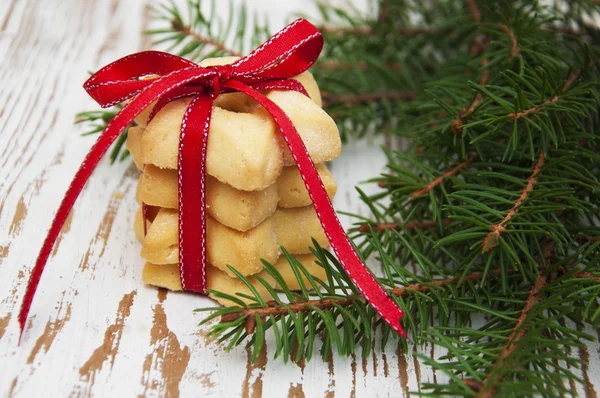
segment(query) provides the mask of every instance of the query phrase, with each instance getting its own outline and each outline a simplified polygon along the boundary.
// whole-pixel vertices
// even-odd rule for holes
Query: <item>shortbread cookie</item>
[[[303,141],[310,156],[315,164],[333,160],[341,154],[341,141],[338,129],[334,121],[328,114],[312,101],[304,95],[294,91],[284,91],[272,90],[266,96],[280,107],[293,123]],[[280,141],[283,152],[283,162],[285,166],[293,166],[295,162],[281,134],[276,135]],[[255,112],[265,118],[272,120],[269,114],[264,109],[260,108]]]
[[[288,289],[293,290],[301,290],[298,280],[290,264],[285,256],[281,256],[274,266],[281,275],[284,282]],[[302,265],[310,275],[326,282],[327,277],[325,269],[316,262],[317,258],[312,253],[310,254],[294,255],[293,257],[302,264]],[[305,287],[310,290],[313,290],[312,286],[302,271],[298,270]],[[284,288],[278,282],[277,284],[277,288]]]
[[[143,243],[145,239],[143,225],[142,209],[141,206],[135,214],[134,223],[134,232],[140,243]],[[148,230],[153,220],[154,220],[160,209],[160,208],[152,206],[147,206],[147,216],[146,225]]]
[[[283,167],[281,151],[274,125],[267,119],[252,114],[231,112],[215,106],[212,113],[206,161],[207,173],[239,190],[262,190],[275,182]],[[187,106],[191,100],[185,97],[171,102],[161,109],[151,122],[147,125],[141,140],[141,161],[146,164],[152,164],[161,168],[177,169],[180,128]]]
[[[276,210],[279,198],[276,184],[272,185],[261,191],[241,191],[219,181],[213,177],[207,175],[205,188],[207,213],[221,224],[242,232],[246,231],[258,225],[273,214]],[[176,170],[162,169],[152,165],[146,165],[138,183],[137,200],[151,205],[166,208],[178,208],[178,174]]]
[[[211,217],[207,217],[207,256],[208,262],[232,276],[234,275],[227,267],[228,263],[243,275],[250,275],[260,272],[264,267],[260,259],[273,263],[279,258],[279,249],[275,227],[274,217],[269,218],[255,228],[245,232],[236,231],[217,222]],[[178,240],[178,215],[176,209],[161,209],[148,229],[141,251],[141,256],[148,261],[155,264],[170,264],[177,263],[179,259]]]
[[[237,278],[228,276],[226,273],[208,264],[206,270],[206,286],[208,290],[213,290],[233,296],[247,304],[255,302],[254,301],[238,295],[237,293],[245,294],[253,297],[254,295],[243,281]],[[142,276],[143,282],[154,286],[161,287],[176,291],[182,290],[179,268],[178,264],[165,264],[159,265],[147,262],[144,266]],[[263,284],[251,276],[246,278],[257,291],[263,300],[269,300],[271,296]],[[221,304],[226,306],[239,305],[236,303],[219,296],[209,293],[209,296]],[[261,272],[260,277],[270,284],[274,285],[274,279],[265,272]]]
[[[206,181],[206,190],[207,210],[208,214],[224,225],[239,231],[245,231],[259,224],[274,213],[277,206],[287,208],[307,206],[312,203],[296,166],[291,166],[285,168],[275,184],[262,191],[245,191],[237,190],[209,176]],[[176,170],[162,169],[152,165],[146,165],[143,173],[138,184],[136,195],[138,202],[165,208],[178,208],[178,174]],[[334,196],[337,190],[337,186],[331,174],[324,165],[317,165],[317,170],[330,197]]]
[[[143,163],[141,157],[141,141],[144,130],[144,128],[140,126],[129,127],[128,131],[126,143],[126,147],[132,156],[134,163],[138,169],[143,170]]]
[[[272,184],[281,171],[282,163],[294,165],[293,159],[268,113],[259,107],[248,113],[253,108],[244,97],[226,97],[214,107],[211,121],[207,157],[207,172],[221,181],[241,190],[261,190]],[[283,109],[295,125],[315,163],[320,163],[338,157],[341,144],[337,127],[331,118],[312,100],[297,92],[273,90],[266,95]],[[152,164],[162,168],[176,169],[180,129],[185,111],[191,99],[187,98],[173,101],[162,108],[146,128],[142,136],[140,147],[139,163]],[[309,87],[313,78],[306,74],[298,78]],[[318,92],[318,88],[312,87],[309,92]],[[277,145],[281,146],[279,150],[275,149]],[[237,101],[238,105],[231,105]]]
[[[277,229],[277,238],[279,245],[283,247],[291,254],[299,254],[310,253],[310,247],[312,247],[312,237],[323,247],[330,245],[313,206],[304,206],[306,207],[286,209],[280,208],[275,212],[275,218]]]
[[[286,208],[291,208],[307,206],[312,204],[312,201],[296,166],[284,167],[282,172],[277,181],[277,187],[279,194],[279,207]],[[330,198],[334,197],[337,191],[337,185],[333,177],[327,168],[322,164],[317,164],[316,168],[320,176],[324,186]]]
[[[236,277],[232,277],[208,263],[206,269],[207,289],[216,291],[233,296],[246,303],[254,302],[238,295],[238,293],[254,296],[247,285]],[[144,266],[142,277],[144,283],[176,291],[182,290],[179,266],[178,264],[155,264],[147,262]],[[298,280],[291,266],[285,257],[281,257],[274,265],[275,269],[279,272],[287,288],[291,290],[301,290]],[[316,257],[312,254],[294,256],[302,265],[310,275],[324,281],[327,277],[324,268],[317,264]],[[262,299],[266,301],[271,299],[271,295],[261,282],[253,276],[247,276],[248,280],[257,291]],[[275,279],[264,270],[258,276],[275,288],[282,288],[281,284],[277,283]],[[230,300],[208,293],[211,297],[223,305],[238,305]],[[302,271],[298,270],[301,274],[301,278],[306,288],[312,290],[312,286]]]

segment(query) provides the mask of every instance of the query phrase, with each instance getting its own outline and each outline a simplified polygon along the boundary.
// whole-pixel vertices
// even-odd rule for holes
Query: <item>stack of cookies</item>
[[[207,245],[207,288],[233,295],[240,293],[251,294],[246,285],[229,269],[228,264],[248,279],[262,296],[268,297],[267,289],[252,276],[259,275],[277,288],[277,284],[264,270],[263,259],[275,266],[290,289],[299,289],[298,282],[288,262],[281,252],[282,246],[299,261],[314,276],[324,279],[324,272],[309,249],[313,238],[322,246],[327,246],[328,242],[294,161],[270,115],[250,98],[240,93],[227,93],[219,96],[215,101],[211,120],[206,163]],[[141,256],[148,262],[144,265],[143,278],[145,283],[174,290],[181,290],[178,261],[178,178],[177,165],[180,127],[186,108],[192,98],[174,100],[158,112],[151,122],[147,123],[151,107],[137,117],[137,126],[129,129],[127,147],[141,173],[136,196],[140,207],[135,220],[135,232],[142,244]],[[332,176],[323,163],[338,157],[341,150],[339,133],[333,120],[322,110],[320,92],[314,79],[308,71],[293,78],[302,83],[310,97],[291,91],[273,91],[264,93],[287,114],[300,134],[315,164],[330,198],[335,195],[337,187]],[[204,60],[201,67],[233,62],[235,57]],[[142,202],[147,206],[146,235],[141,210]],[[223,304],[232,304],[221,297],[213,297]]]

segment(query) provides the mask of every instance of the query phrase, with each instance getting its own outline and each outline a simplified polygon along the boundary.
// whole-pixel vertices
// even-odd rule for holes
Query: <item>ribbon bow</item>
[[[179,185],[179,262],[181,283],[184,290],[205,294],[206,236],[205,183],[207,142],[213,101],[220,93],[236,91],[244,93],[258,102],[271,115],[293,156],[328,239],[341,264],[361,293],[394,330],[406,337],[400,323],[403,313],[364,265],[344,231],[334,211],[326,191],[300,136],[290,119],[276,104],[262,94],[258,90],[293,90],[306,94],[303,86],[290,78],[307,70],[319,56],[323,45],[323,37],[314,25],[303,19],[298,19],[273,36],[250,54],[229,65],[202,67],[186,59],[162,52],[148,51],[132,54],[107,65],[88,79],[84,86],[89,95],[103,107],[109,107],[130,99],[102,133],[83,161],[61,203],[38,257],[29,280],[19,316],[19,321],[22,334],[34,296],[46,263],[59,233],[78,196],[97,165],[110,146],[139,113],[156,101],[150,120],[164,105],[177,98],[193,96],[182,121],[178,159]],[[139,79],[149,75],[159,75],[155,78]]]

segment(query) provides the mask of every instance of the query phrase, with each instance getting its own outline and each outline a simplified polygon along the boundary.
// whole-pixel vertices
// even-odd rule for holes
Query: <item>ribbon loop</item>
[[[229,65],[202,67],[181,57],[157,51],[146,51],[124,57],[102,68],[85,82],[84,88],[103,108],[131,99],[102,132],[77,172],[62,201],[33,268],[22,303],[19,319],[22,334],[35,293],[47,261],[61,229],[80,192],[109,147],[140,113],[150,105],[156,103],[149,120],[169,102],[177,98],[195,96],[186,111],[181,127],[178,163],[179,183],[179,251],[180,277],[183,289],[205,294],[206,241],[205,182],[207,145],[213,100],[222,92],[240,91],[255,99],[273,118],[293,156],[329,241],[340,262],[361,293],[391,327],[403,336],[407,336],[400,325],[403,313],[367,269],[341,226],[313,163],[293,123],[278,106],[262,94],[259,90],[293,90],[309,95],[300,83],[290,78],[307,70],[318,57],[323,45],[323,39],[317,28],[304,19],[298,19],[276,34],[250,54]]]
[[[262,79],[277,79],[290,78],[304,72],[316,61],[323,47],[323,37],[315,26],[306,20],[301,18],[293,22],[277,33],[247,56],[240,59],[232,64],[236,72],[241,76],[238,80],[247,83]]]

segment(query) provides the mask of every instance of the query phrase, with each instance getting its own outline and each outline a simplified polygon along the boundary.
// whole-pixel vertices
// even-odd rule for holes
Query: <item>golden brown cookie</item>
[[[209,262],[232,276],[234,275],[227,267],[228,263],[243,275],[250,275],[260,272],[264,267],[260,259],[273,263],[279,258],[279,249],[275,227],[275,221],[273,217],[269,218],[255,228],[245,232],[236,231],[221,224],[207,216],[207,257]],[[147,234],[142,244],[141,256],[148,261],[155,264],[173,264],[179,261],[178,238],[178,215],[176,209],[161,209],[148,229]],[[143,226],[138,226],[136,230],[140,231]],[[142,224],[140,216],[137,224]]]
[[[155,264],[147,262],[144,266],[142,277],[144,283],[176,291],[182,290],[178,264]],[[246,303],[251,303],[251,300],[238,296],[237,292],[253,296],[249,288],[239,279],[228,275],[214,266],[207,264],[207,289],[213,290],[234,296]],[[291,290],[301,290],[298,280],[286,258],[282,257],[273,265],[281,275],[286,286]],[[316,257],[312,254],[294,256],[312,276],[322,280],[326,280],[326,273],[323,267],[316,263]],[[266,288],[253,275],[246,278],[258,292],[261,298],[266,301],[270,300],[271,296]],[[275,289],[282,287],[265,270],[258,275]],[[211,297],[223,305],[237,305],[231,301],[209,293]],[[307,289],[312,290],[312,286],[301,272],[302,281]]]
[[[211,119],[206,162],[208,174],[240,190],[262,190],[273,184],[280,173],[283,166],[280,147],[274,126],[269,120],[252,114],[233,112],[214,106]],[[161,168],[177,169],[179,138],[182,120],[190,98],[172,101],[162,108],[146,128],[141,140],[141,161],[146,164],[152,164]]]
[[[144,266],[142,274],[143,282],[151,285],[177,291],[182,290],[178,264],[164,264],[160,265],[147,262]],[[237,295],[237,293],[242,293],[250,296],[254,296],[246,284],[237,278],[228,276],[226,273],[208,264],[206,269],[207,273],[206,288],[228,294],[237,298],[246,303],[252,303],[253,301]],[[255,278],[251,276],[247,278],[263,300],[269,300],[271,297],[267,289]],[[209,293],[209,296],[221,304],[229,306],[237,304],[230,300]],[[269,283],[274,285],[274,281],[271,276],[264,272],[259,275]]]
[[[275,212],[279,198],[276,185],[272,185],[261,191],[241,191],[219,181],[211,176],[206,177],[206,197],[207,213],[217,221],[226,226],[243,232],[255,227],[261,223]],[[178,208],[178,174],[176,170],[162,169],[152,165],[146,165],[139,181],[136,196],[137,200],[144,203],[165,208]]]
[[[335,159],[341,154],[341,141],[338,129],[332,118],[316,104],[304,95],[294,91],[280,91],[274,90],[265,95],[281,108],[293,123],[303,141],[310,156],[315,164],[321,163]],[[278,135],[283,152],[283,162],[285,166],[291,166],[295,164],[294,160],[281,135]],[[255,113],[260,115],[264,118],[272,120],[270,116],[264,109],[260,108]]]
[[[287,209],[279,208],[275,213],[275,218],[277,229],[277,238],[279,245],[283,247],[291,254],[299,254],[310,253],[310,247],[312,247],[312,237],[323,247],[327,247],[329,243],[315,211],[312,205],[303,207]]]
[[[126,142],[126,147],[130,153],[137,168],[141,170],[143,169],[143,163],[141,157],[141,139],[145,128],[138,126],[128,128],[128,134]]]
[[[303,181],[296,166],[284,167],[282,172],[277,181],[277,187],[279,194],[279,207],[286,208],[291,208],[307,206],[313,204],[309,196]],[[322,164],[317,164],[316,168],[320,176],[324,186],[330,198],[334,197],[337,191],[337,185],[333,177],[327,168]]]
[[[238,93],[222,94],[216,101],[210,123],[210,131],[207,156],[207,172],[221,181],[241,190],[261,190],[272,184],[281,171],[282,164],[293,165],[293,160],[271,118],[266,112],[245,95]],[[338,157],[340,144],[339,135],[334,122],[320,107],[320,94],[313,77],[306,72],[294,78],[304,85],[311,98],[295,92],[273,90],[266,95],[279,105],[295,124],[316,164]],[[128,142],[137,164],[140,168],[142,163],[155,165],[162,168],[176,169],[180,129],[190,97],[173,101],[165,106],[146,127],[143,134],[135,134],[134,137],[142,136],[138,146]],[[232,58],[223,60],[216,59],[203,61],[204,65],[232,62]],[[138,118],[147,119],[147,111]]]

